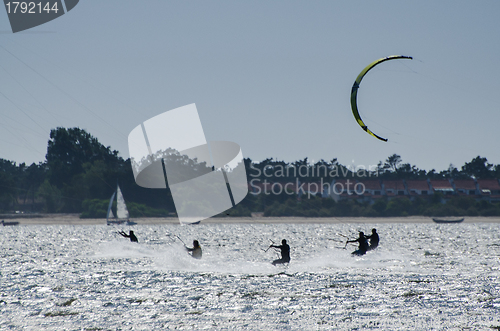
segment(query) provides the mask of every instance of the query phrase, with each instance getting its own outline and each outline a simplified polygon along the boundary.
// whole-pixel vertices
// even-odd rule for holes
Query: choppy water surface
[[[204,224],[193,226],[167,225],[146,225],[129,227],[52,225],[0,227],[0,330],[142,330],[165,329],[192,330],[298,330],[365,329],[496,329],[500,327],[500,233],[498,224],[422,224]],[[376,226],[381,238],[380,248],[362,257],[350,257],[353,245],[344,250],[343,238],[338,233],[354,236],[359,229],[367,233]],[[278,256],[271,250],[264,252],[272,240],[278,242],[283,238],[287,239],[292,249],[292,260],[288,267],[274,267],[269,263]],[[203,248],[203,259],[198,261],[188,256],[176,234],[189,245],[194,238],[199,240]],[[139,244],[132,243],[115,233],[120,229],[133,229],[139,239]]]

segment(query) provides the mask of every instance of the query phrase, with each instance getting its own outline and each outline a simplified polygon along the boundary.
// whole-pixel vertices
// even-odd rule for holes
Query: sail
[[[409,56],[397,55],[393,55],[383,58],[379,59],[371,63],[359,74],[354,83],[351,92],[351,106],[352,112],[357,122],[361,127],[365,131],[369,134],[378,139],[387,142],[388,139],[381,137],[374,133],[370,130],[368,128],[363,121],[360,116],[357,105],[357,94],[361,81],[368,71],[377,65],[383,62],[394,59],[413,59]]]
[[[110,200],[108,207],[106,219],[108,220],[109,218],[113,218],[115,217],[112,211],[112,206],[116,192],[113,192],[113,194]]]
[[[120,219],[128,219],[129,217],[129,213],[126,206],[125,201],[123,197],[122,193],[119,186],[117,186],[117,218]]]

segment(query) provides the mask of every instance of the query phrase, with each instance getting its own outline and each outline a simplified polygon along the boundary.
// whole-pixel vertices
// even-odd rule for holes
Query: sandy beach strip
[[[432,217],[414,216],[408,217],[376,217],[372,218],[364,217],[319,217],[315,218],[297,217],[220,217],[203,220],[200,224],[225,224],[237,223],[284,224],[290,223],[299,224],[303,223],[310,224],[369,224],[392,223],[433,223]],[[80,219],[78,214],[43,214],[31,219],[28,215],[24,214],[22,218],[13,218],[5,219],[5,222],[19,222],[20,225],[106,225],[106,219]],[[131,218],[130,220],[137,223],[137,225],[154,224],[179,224],[178,218],[172,217],[164,217],[162,218]],[[500,217],[466,217],[462,223],[500,223]]]

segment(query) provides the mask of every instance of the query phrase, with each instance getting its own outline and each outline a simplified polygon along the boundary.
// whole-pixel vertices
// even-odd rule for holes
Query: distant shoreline
[[[253,224],[257,223],[268,224],[299,224],[303,223],[312,224],[360,224],[364,223],[368,224],[387,223],[432,223],[434,224],[431,217],[415,216],[407,217],[381,217],[377,218],[359,217],[317,217],[313,218],[299,217],[228,217],[212,218],[202,221],[201,224],[229,224],[233,223],[238,224],[249,223]],[[34,217],[29,217],[29,214],[20,214],[24,216],[19,217],[3,218],[0,215],[0,220],[14,220],[21,225],[106,225],[106,219],[80,219],[78,214],[38,214]],[[179,224],[178,218],[172,217],[164,217],[162,218],[131,218],[137,225],[156,224]],[[500,217],[465,217],[464,223],[500,223]],[[446,224],[445,226],[454,226]]]

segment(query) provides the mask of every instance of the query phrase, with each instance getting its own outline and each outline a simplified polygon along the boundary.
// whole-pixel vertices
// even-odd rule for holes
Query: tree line
[[[79,213],[84,217],[105,217],[109,200],[119,183],[128,206],[131,217],[164,216],[175,215],[175,208],[169,189],[145,189],[135,183],[130,159],[122,159],[117,151],[103,145],[89,133],[79,128],[59,128],[50,131],[45,161],[29,165],[0,158],[0,212],[5,213],[16,211],[39,213]],[[418,198],[412,202],[408,199],[379,200],[372,204],[355,201],[336,201],[324,198],[301,199],[295,194],[248,195],[242,202],[220,216],[250,216],[252,212],[263,212],[267,216],[306,216],[311,217],[334,216],[391,216],[424,215],[448,216],[457,215],[500,215],[500,205],[465,197],[454,197],[445,204],[441,203],[439,193],[427,199]],[[257,163],[248,158],[244,159],[248,182],[254,179],[271,182],[293,182],[298,178],[304,182],[330,181],[334,179],[345,178],[363,179],[369,177],[388,180],[393,179],[431,179],[500,178],[500,165],[490,164],[485,157],[478,156],[465,164],[459,169],[451,164],[448,169],[438,172],[434,170],[427,171],[402,161],[399,155],[394,154],[370,168],[341,165],[335,157],[328,161],[322,160],[312,163],[307,158],[289,163],[269,158]]]

